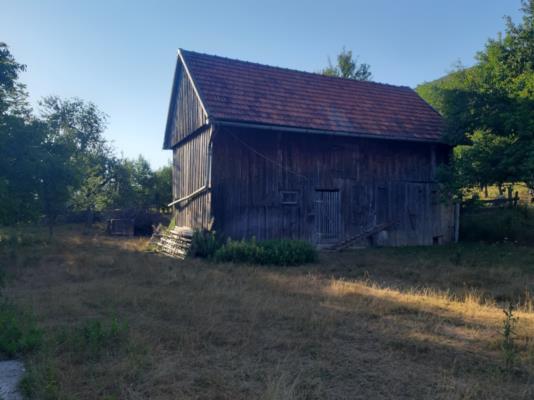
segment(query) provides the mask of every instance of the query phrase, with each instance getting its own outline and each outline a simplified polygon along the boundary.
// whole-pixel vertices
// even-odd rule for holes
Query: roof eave
[[[194,91],[205,114],[205,115],[207,119],[209,115],[208,110],[203,100],[203,98],[199,89],[192,74],[191,75],[185,56],[184,58],[183,50],[179,48],[178,53],[178,57],[181,61],[184,69],[192,85]]]
[[[403,137],[396,134],[378,134],[362,132],[335,131],[327,130],[313,129],[301,127],[288,126],[264,124],[262,123],[223,119],[215,119],[211,118],[209,122],[222,126],[229,126],[260,129],[278,131],[282,131],[300,133],[327,135],[364,138],[414,142],[430,143],[448,145],[442,138],[437,139],[431,138]]]
[[[179,66],[181,65],[185,72],[192,85],[194,91],[198,99],[202,109],[206,117],[209,118],[209,114],[196,84],[188,68],[187,63],[183,54],[182,49],[178,49],[177,56],[177,60],[174,73],[173,82],[170,99],[164,138],[163,149],[166,150],[172,149],[172,146],[169,141],[170,136],[171,122],[171,116],[174,115],[174,106],[176,99],[177,92],[176,88],[177,82],[177,75]]]
[[[174,105],[175,100],[176,96],[176,86],[177,82],[176,81],[178,70],[180,63],[179,58],[176,63],[174,72],[173,77],[173,82],[171,90],[166,125],[165,129],[163,146],[163,150],[167,150],[172,149],[169,142],[171,125],[171,115],[173,115]]]

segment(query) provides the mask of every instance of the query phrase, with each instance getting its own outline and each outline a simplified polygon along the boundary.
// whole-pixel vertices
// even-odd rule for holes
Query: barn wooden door
[[[315,195],[315,207],[316,211],[315,226],[316,234],[318,242],[334,242],[339,240],[341,232],[341,218],[340,197],[339,190],[316,190]]]

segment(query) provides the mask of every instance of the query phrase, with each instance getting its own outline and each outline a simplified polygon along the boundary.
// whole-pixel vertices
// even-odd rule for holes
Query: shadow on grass
[[[232,399],[266,398],[266,393],[290,393],[294,399],[341,398],[394,398],[519,398],[529,390],[528,371],[516,376],[502,375],[498,340],[502,314],[497,307],[484,307],[476,302],[454,302],[435,291],[422,292],[422,282],[433,273],[432,263],[443,258],[446,250],[436,248],[437,255],[429,259],[430,250],[411,249],[341,253],[338,257],[322,257],[318,266],[290,268],[220,265],[199,260],[180,261],[144,252],[142,241],[109,238],[104,236],[86,237],[67,231],[56,243],[22,250],[8,267],[9,280],[6,294],[15,301],[34,309],[39,323],[48,334],[71,330],[95,320],[109,320],[115,316],[128,325],[128,344],[124,350],[91,360],[71,346],[65,353],[55,341],[42,351],[49,356],[28,360],[53,378],[54,387],[63,395],[87,399],[112,395],[118,398],[153,397]],[[443,269],[434,280],[455,274],[453,261],[446,261]],[[361,279],[367,269],[366,282],[346,282],[353,272]],[[519,320],[532,329],[532,316],[525,314]],[[465,290],[461,285],[450,290]]]

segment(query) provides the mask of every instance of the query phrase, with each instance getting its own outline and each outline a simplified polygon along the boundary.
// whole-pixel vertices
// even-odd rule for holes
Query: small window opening
[[[298,203],[298,192],[296,191],[280,191],[280,198],[281,204],[290,205],[294,205]]]

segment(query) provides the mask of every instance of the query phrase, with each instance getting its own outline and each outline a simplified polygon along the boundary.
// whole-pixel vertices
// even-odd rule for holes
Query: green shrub
[[[193,257],[206,258],[212,258],[216,252],[221,246],[221,244],[216,236],[215,232],[204,230],[195,230],[193,234],[191,245],[189,251],[189,255]]]
[[[36,234],[28,233],[15,233],[8,233],[0,234],[0,249],[8,249],[28,247],[36,245],[46,244],[49,242],[41,236]]]
[[[115,354],[128,342],[128,324],[114,318],[108,323],[104,323],[99,320],[86,321],[83,325],[62,331],[57,337],[58,344],[65,351],[72,353],[74,357],[83,360],[97,360],[106,355],[111,354]]]
[[[2,297],[2,290],[4,289],[6,281],[6,275],[4,266],[0,260],[0,300]]]
[[[189,255],[195,257],[212,259],[217,262],[250,263],[252,264],[290,266],[313,262],[317,260],[317,251],[312,245],[304,241],[292,240],[274,240],[258,241],[254,238],[247,240],[229,240],[223,245],[214,232],[203,230],[196,230],[193,234]]]
[[[312,245],[304,241],[292,240],[277,240],[257,241],[253,238],[252,240],[246,240],[236,241],[230,240],[215,252],[214,259],[218,262],[251,263],[251,264],[289,266],[298,265],[313,262],[317,260],[317,251]]]
[[[12,304],[4,300],[0,305],[0,357],[11,357],[31,352],[41,347],[43,334],[41,330],[37,328],[33,315],[21,311]]]
[[[264,250],[254,239],[247,241],[243,240],[239,241],[229,240],[221,248],[217,250],[214,256],[215,261],[220,262],[249,263],[261,263],[259,262],[265,258],[263,254]]]
[[[525,207],[518,207],[516,208],[489,208],[469,209],[462,212],[460,224],[460,240],[469,242],[480,241],[491,243],[507,241],[525,243],[534,243],[534,216],[532,210]]]
[[[297,265],[315,262],[317,259],[317,252],[315,248],[307,242],[295,240],[270,240],[259,243],[264,249],[264,255],[263,264],[286,265]]]
[[[33,399],[54,400],[60,398],[60,389],[58,368],[49,360],[47,359],[37,363],[31,361],[26,362],[26,371],[19,384],[20,391],[21,391],[25,398]]]

